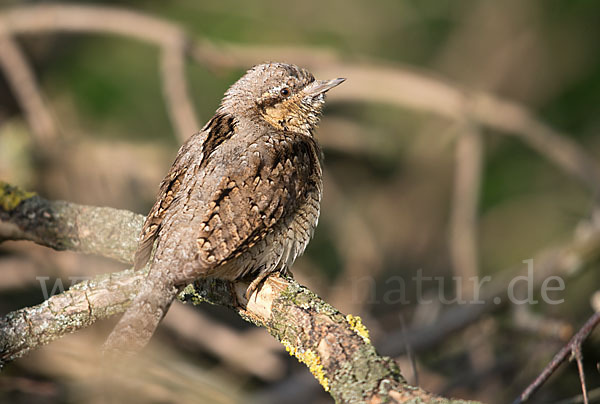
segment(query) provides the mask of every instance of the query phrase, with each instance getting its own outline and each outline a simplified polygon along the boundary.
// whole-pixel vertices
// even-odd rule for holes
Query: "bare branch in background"
[[[160,47],[179,46],[183,32],[180,27],[165,20],[127,9],[102,6],[62,4],[17,7],[1,12],[0,18],[5,25],[7,31],[16,34],[52,33],[57,31],[74,32],[88,32],[116,34],[131,37],[146,42],[152,43]]]
[[[22,109],[26,120],[31,129],[33,135],[37,144],[41,147],[48,147],[55,142],[58,136],[58,129],[53,117],[39,88],[32,70],[18,44],[14,39],[11,33],[6,30],[1,20],[0,23],[0,67],[14,95]]]
[[[458,134],[455,150],[455,163],[453,196],[451,208],[449,241],[453,271],[462,281],[462,285],[457,285],[461,290],[457,292],[470,300],[472,289],[472,278],[478,276],[479,272],[478,267],[478,209],[482,171],[483,149],[483,142],[480,134],[475,127],[467,123],[461,128],[465,130]]]
[[[449,245],[452,270],[457,280],[455,294],[466,300],[471,300],[473,296],[473,279],[479,279],[479,231],[478,210],[482,177],[482,171],[484,151],[483,138],[477,127],[466,119],[464,124],[460,126],[455,147],[454,182],[450,216]],[[465,329],[465,336],[466,346],[473,368],[480,372],[494,364],[494,350],[489,338],[479,338],[482,334],[482,324],[475,324]],[[489,383],[488,388],[492,387],[495,383]]]
[[[588,187],[596,195],[600,186],[600,169],[594,159],[574,141],[534,118],[531,112],[525,107],[514,102],[503,100],[487,93],[477,92],[468,92],[441,80],[407,69],[378,67],[371,65],[365,66],[340,63],[316,70],[316,73],[326,77],[335,74],[351,77],[353,85],[349,85],[331,96],[340,99],[359,101],[388,102],[406,108],[428,112],[461,122],[465,117],[475,124],[518,137],[543,156]]]
[[[190,136],[200,129],[193,104],[188,93],[188,85],[185,74],[185,58],[184,39],[182,36],[180,43],[163,47],[161,54],[161,73],[163,88],[163,93],[166,100],[166,106],[181,144]]]
[[[282,347],[267,335],[259,341],[255,341],[245,333],[244,334],[218,321],[213,320],[199,310],[195,310],[188,305],[173,304],[161,324],[177,335],[177,341],[184,341],[186,345],[195,346],[206,350],[222,359],[236,369],[240,369],[255,377],[265,380],[273,381],[281,377],[285,370],[284,358],[280,355]]]
[[[181,142],[199,129],[194,107],[189,97],[187,80],[185,74],[185,62],[184,57],[186,37],[178,26],[158,18],[127,10],[100,6],[78,6],[57,4],[18,8],[0,14],[0,24],[4,25],[8,34],[26,34],[57,31],[110,33],[124,35],[155,44],[161,48],[161,76],[166,105],[176,133]]]
[[[383,264],[381,248],[376,243],[377,238],[362,211],[349,203],[346,195],[342,192],[333,175],[325,174],[325,186],[327,190],[325,198],[336,209],[332,209],[334,216],[327,220],[331,225],[335,236],[334,241],[338,247],[338,251],[342,252],[344,262],[343,271],[331,289],[333,291],[328,298],[337,306],[341,306],[346,310],[352,312],[362,312],[367,301],[371,298],[371,281],[374,281],[383,269]],[[356,280],[368,280],[366,285],[357,284]]]

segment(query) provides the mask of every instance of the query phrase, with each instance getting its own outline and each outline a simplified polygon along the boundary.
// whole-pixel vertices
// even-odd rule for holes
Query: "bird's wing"
[[[165,214],[175,199],[181,196],[177,194],[185,177],[188,172],[193,161],[199,158],[203,159],[201,165],[205,163],[210,155],[222,142],[234,133],[234,121],[231,116],[224,114],[216,114],[205,126],[202,131],[192,136],[183,144],[178,152],[177,156],[168,173],[161,183],[157,199],[146,218],[142,229],[138,246],[134,259],[134,266],[136,270],[142,268],[149,260],[155,240],[159,233]],[[192,150],[193,146],[200,141],[203,147],[199,150]],[[199,136],[205,136],[205,139],[198,139]],[[203,156],[196,156],[199,152]]]
[[[162,181],[157,199],[146,218],[140,236],[140,240],[134,258],[134,268],[137,270],[141,268],[148,262],[153,246],[156,237],[160,228],[165,212],[171,204],[181,185],[182,180],[186,170],[185,160],[189,157],[187,150],[190,143],[188,141],[183,145],[179,151],[175,161],[166,177]]]
[[[203,215],[197,240],[199,249],[198,258],[208,270],[239,256],[263,239],[274,226],[294,212],[306,200],[311,189],[318,189],[321,185],[317,182],[320,174],[314,170],[320,170],[318,146],[313,139],[293,134],[285,135],[279,133],[277,137],[266,135],[250,146],[239,158],[229,164],[216,190],[208,200],[208,208]]]

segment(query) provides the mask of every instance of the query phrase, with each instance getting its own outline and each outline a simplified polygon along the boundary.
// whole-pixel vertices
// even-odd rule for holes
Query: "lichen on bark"
[[[0,207],[5,211],[9,212],[13,210],[20,204],[25,200],[30,198],[36,195],[35,193],[25,191],[18,187],[16,187],[2,181],[0,181]]]

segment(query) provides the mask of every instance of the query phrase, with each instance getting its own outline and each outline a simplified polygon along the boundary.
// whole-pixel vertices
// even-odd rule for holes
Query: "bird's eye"
[[[283,88],[280,90],[280,94],[285,97],[289,96],[290,94],[290,92],[288,88]]]

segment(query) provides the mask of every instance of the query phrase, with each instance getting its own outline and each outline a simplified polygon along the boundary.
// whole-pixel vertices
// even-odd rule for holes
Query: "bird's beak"
[[[345,78],[336,78],[338,79],[326,80],[317,80],[307,86],[303,91],[309,95],[316,95],[323,94],[333,88],[337,86],[346,80]]]

